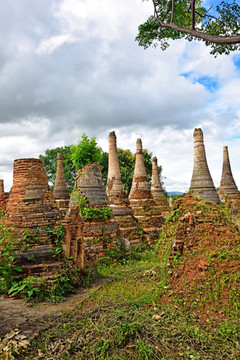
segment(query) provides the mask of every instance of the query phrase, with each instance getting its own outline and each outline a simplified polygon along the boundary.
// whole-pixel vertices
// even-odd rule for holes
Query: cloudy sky
[[[193,167],[193,131],[196,126],[203,129],[209,167],[215,184],[219,185],[221,175],[223,146],[229,147],[232,169],[237,185],[240,186],[240,53],[215,58],[209,55],[209,49],[199,42],[176,41],[165,53],[158,48],[145,50],[139,47],[135,40],[138,26],[152,14],[152,5],[150,1],[134,0],[113,1],[109,0],[9,0],[0,2],[0,178],[4,179],[6,191],[10,190],[12,182],[12,169],[14,158],[37,157],[48,149],[77,143],[84,132],[90,137],[95,136],[104,151],[108,150],[108,132],[115,130],[119,147],[134,151],[137,137],[142,137],[143,146],[153,153],[163,167],[163,174],[167,191],[188,191]]]

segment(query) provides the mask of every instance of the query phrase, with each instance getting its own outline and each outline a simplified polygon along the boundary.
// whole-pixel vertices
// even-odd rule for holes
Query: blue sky
[[[223,146],[228,146],[235,181],[240,186],[240,149],[239,145],[240,129],[240,53],[215,58],[209,54],[209,49],[199,42],[176,41],[163,53],[160,48],[143,50],[136,42],[137,28],[152,12],[152,1],[130,0],[122,0],[118,2],[107,0],[98,1],[76,0],[43,0],[39,1],[25,0],[0,2],[0,85],[1,89],[0,102],[0,178],[4,179],[6,190],[10,189],[12,182],[12,167],[14,159],[28,157],[37,157],[47,149],[76,143],[84,132],[91,136],[95,136],[104,150],[108,150],[108,132],[115,130],[119,147],[134,151],[137,137],[142,137],[143,146],[158,157],[158,163],[162,165],[167,190],[187,191],[190,184],[193,166],[193,131],[195,127],[201,127],[204,133],[207,156],[210,170],[215,184],[219,185],[221,174]]]

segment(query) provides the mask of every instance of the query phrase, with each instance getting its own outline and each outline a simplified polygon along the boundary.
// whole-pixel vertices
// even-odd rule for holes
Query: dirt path
[[[55,304],[49,303],[42,303],[32,306],[24,301],[23,299],[6,298],[2,297],[0,299],[0,339],[12,329],[18,327],[22,334],[26,335],[28,337],[35,337],[45,327],[44,320],[49,316],[53,316],[69,312],[86,299],[90,291],[96,291],[102,287],[106,283],[107,283],[113,280],[110,278],[102,278],[94,281],[90,287],[78,291],[74,294],[68,296],[63,302]]]

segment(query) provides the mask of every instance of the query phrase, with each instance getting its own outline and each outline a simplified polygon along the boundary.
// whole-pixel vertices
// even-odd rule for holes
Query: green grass
[[[99,276],[114,276],[115,280],[105,285],[98,292],[90,292],[88,299],[71,313],[63,315],[46,324],[46,331],[33,341],[28,351],[16,357],[18,359],[77,359],[102,360],[113,359],[117,360],[150,359],[166,360],[183,359],[238,359],[240,355],[239,338],[239,319],[229,313],[226,319],[213,320],[203,323],[198,315],[194,314],[189,303],[181,304],[178,297],[172,293],[168,283],[169,275],[166,271],[166,258],[164,264],[160,263],[153,249],[145,249],[141,251],[134,250],[131,261],[123,257],[118,264],[112,258],[112,265],[105,258],[99,266]],[[163,303],[161,296],[164,292],[165,300]]]

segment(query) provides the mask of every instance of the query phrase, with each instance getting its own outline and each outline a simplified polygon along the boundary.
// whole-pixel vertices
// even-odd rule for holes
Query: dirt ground
[[[113,280],[110,278],[102,278],[94,281],[90,287],[78,291],[74,294],[70,295],[62,302],[56,304],[50,303],[40,303],[33,306],[22,299],[18,299],[9,297],[0,297],[0,339],[8,333],[11,329],[18,328],[22,334],[32,338],[38,335],[40,331],[44,329],[46,318],[56,316],[62,313],[66,313],[71,311],[84,301],[87,297],[90,291],[97,291],[106,283],[107,283]]]

